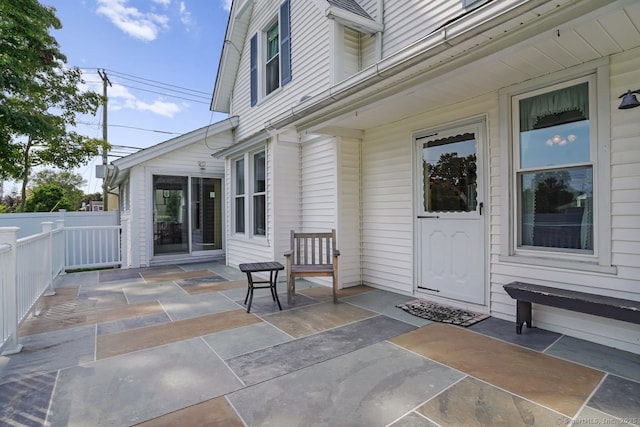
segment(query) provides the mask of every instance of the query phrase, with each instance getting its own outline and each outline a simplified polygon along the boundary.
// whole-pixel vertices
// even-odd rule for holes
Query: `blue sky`
[[[82,68],[89,87],[102,94],[102,83],[96,69],[104,69],[113,86],[108,89],[108,140],[113,145],[145,148],[207,125],[226,117],[222,114],[210,112],[209,107],[225,32],[231,0],[38,0],[44,5],[53,7],[64,28],[51,31],[66,56],[68,65]],[[102,110],[96,116],[82,118],[78,131],[86,136],[102,138]],[[102,161],[98,159],[77,170],[88,182],[84,190],[89,193],[101,191],[101,180],[95,178],[94,167]]]

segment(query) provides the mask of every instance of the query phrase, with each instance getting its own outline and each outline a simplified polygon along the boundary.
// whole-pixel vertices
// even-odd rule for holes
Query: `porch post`
[[[0,355],[7,355],[19,353],[24,347],[18,343],[18,315],[17,308],[18,304],[17,297],[17,233],[20,227],[0,227],[0,245],[5,244],[10,245],[7,263],[2,267],[7,269],[2,275],[5,276],[0,280],[0,284],[3,288],[5,298],[0,304],[3,304],[3,317],[0,321],[4,323],[7,336],[3,346],[0,343],[0,349],[4,350]]]
[[[129,250],[128,234],[129,228],[129,218],[122,218],[120,226],[120,254],[121,268],[125,269],[131,267],[130,263]]]
[[[45,267],[44,271],[47,272],[47,288],[43,294],[43,296],[50,296],[55,295],[55,291],[53,289],[54,274],[53,271],[53,238],[52,234],[53,226],[53,222],[42,222],[42,232],[48,234],[46,249],[46,253],[44,257]]]

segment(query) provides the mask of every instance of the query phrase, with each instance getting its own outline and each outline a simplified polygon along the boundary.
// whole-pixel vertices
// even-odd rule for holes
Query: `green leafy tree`
[[[94,92],[81,90],[80,85],[84,83],[81,72],[77,67],[66,67],[66,58],[61,52],[56,39],[49,34],[49,29],[60,29],[61,25],[53,7],[45,7],[36,0],[0,0],[0,177],[22,180],[22,202],[26,202],[26,190],[32,167],[40,165],[49,165],[64,169],[80,166],[98,154],[102,141],[83,136],[71,130],[76,124],[76,115],[95,113],[102,102],[102,97]]]
[[[46,169],[37,172],[33,178],[31,187],[35,188],[49,184],[54,184],[63,189],[64,197],[69,201],[70,205],[69,211],[77,211],[82,206],[82,202],[85,201],[85,193],[79,188],[87,182],[80,174],[69,171],[57,171],[50,169]]]
[[[25,203],[24,212],[49,212],[61,209],[70,209],[71,205],[64,195],[64,190],[58,184],[47,184],[34,188]]]

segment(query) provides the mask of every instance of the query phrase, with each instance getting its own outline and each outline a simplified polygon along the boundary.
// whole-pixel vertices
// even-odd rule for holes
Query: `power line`
[[[126,87],[132,89],[144,91],[170,97],[175,98],[181,99],[197,103],[208,105],[210,103],[204,101],[196,100],[175,95],[171,95],[166,93],[156,91],[140,88],[134,86],[126,85],[121,83],[117,83],[124,87]]]
[[[157,84],[164,86],[172,87],[183,91],[194,92],[194,94],[200,94],[206,97],[210,97],[211,93],[209,92],[193,89],[187,88],[185,87],[150,79],[134,75],[117,71],[116,70],[106,69],[108,71],[113,75],[123,78],[136,79]],[[96,73],[95,68],[79,67],[80,69],[94,73]],[[153,86],[152,84],[140,82],[140,83],[148,85]],[[175,90],[174,90],[176,92],[180,92]]]
[[[108,127],[116,127],[132,129],[137,130],[146,131],[165,134],[175,135],[179,135],[182,133],[175,132],[165,131],[153,129],[134,127],[132,126],[112,124],[108,124]],[[79,121],[76,123],[92,126],[99,126],[102,124],[98,123],[95,123]]]

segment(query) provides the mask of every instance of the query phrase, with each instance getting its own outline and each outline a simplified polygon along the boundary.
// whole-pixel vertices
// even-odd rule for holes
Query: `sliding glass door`
[[[153,175],[153,249],[154,255],[201,253],[207,251],[222,250],[223,213],[222,180],[215,178],[208,178],[180,176]]]
[[[222,204],[221,183],[221,179],[201,178],[195,177],[191,179],[191,210],[192,226],[191,230],[192,251],[196,252],[222,249]]]

